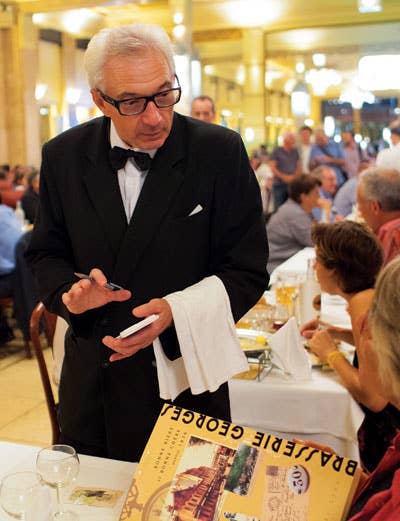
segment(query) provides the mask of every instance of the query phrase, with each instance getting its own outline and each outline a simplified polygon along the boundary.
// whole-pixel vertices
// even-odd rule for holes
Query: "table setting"
[[[342,455],[359,461],[357,432],[364,418],[363,412],[333,371],[308,352],[305,339],[300,335],[299,327],[302,323],[318,316],[322,321],[343,327],[350,327],[350,320],[346,311],[346,306],[342,299],[323,293],[317,300],[318,284],[310,285],[304,297],[304,283],[311,278],[310,269],[313,265],[314,248],[306,248],[280,266],[271,274],[272,286],[265,294],[259,303],[237,323],[239,340],[247,327],[248,335],[265,336],[270,368],[252,379],[240,375],[229,382],[232,422],[289,439],[296,437],[316,441],[330,446]],[[355,348],[342,342],[340,348],[350,360]]]
[[[54,445],[42,448],[5,442],[0,442],[0,521],[16,519],[27,521],[81,521],[85,520],[108,521],[118,521],[127,491],[132,479],[137,464],[76,454],[72,447],[65,445]]]

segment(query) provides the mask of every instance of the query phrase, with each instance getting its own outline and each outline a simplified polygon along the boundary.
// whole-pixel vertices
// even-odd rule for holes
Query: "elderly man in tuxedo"
[[[85,453],[133,461],[139,458],[165,399],[177,397],[173,403],[229,421],[230,411],[227,381],[220,377],[210,386],[180,385],[178,392],[160,393],[159,359],[175,370],[175,361],[187,374],[193,361],[207,354],[217,357],[233,339],[231,326],[259,299],[267,284],[267,243],[262,217],[260,192],[240,136],[235,132],[174,113],[173,106],[179,101],[181,90],[175,71],[170,42],[165,32],[158,26],[135,24],[100,31],[90,42],[84,59],[94,102],[105,115],[67,131],[44,145],[41,168],[40,207],[28,255],[38,281],[41,299],[50,310],[65,318],[70,325],[66,335],[65,354],[61,377],[59,419],[63,440]],[[160,318],[141,331],[124,339],[118,333],[133,322],[152,314]],[[221,369],[209,356],[209,364],[198,377],[207,378]],[[188,336],[194,339],[193,357],[183,352]],[[110,280],[123,288],[113,292],[105,286]],[[191,335],[181,335],[181,325],[186,321]],[[77,279],[76,272],[88,273],[92,279]],[[202,335],[218,340],[202,343]],[[225,367],[235,357],[227,355]]]

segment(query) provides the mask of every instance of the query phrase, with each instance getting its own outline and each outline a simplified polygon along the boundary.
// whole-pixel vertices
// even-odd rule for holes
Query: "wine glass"
[[[39,488],[39,484],[36,473],[32,472],[17,472],[4,476],[0,485],[0,499],[1,505],[4,511],[15,519],[24,520],[29,512]]]
[[[290,315],[290,311],[289,307],[285,304],[277,304],[274,311],[273,318],[272,326],[272,330],[275,331],[279,330],[288,320]]]
[[[57,512],[54,513],[54,519],[61,521],[74,521],[79,519],[76,513],[64,509],[62,497],[62,489],[70,485],[77,477],[79,470],[79,458],[74,448],[70,446],[57,444],[50,446],[39,451],[36,462],[36,469],[42,483],[46,484],[57,490]]]

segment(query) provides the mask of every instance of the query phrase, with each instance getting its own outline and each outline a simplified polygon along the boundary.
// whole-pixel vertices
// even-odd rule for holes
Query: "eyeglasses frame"
[[[126,117],[142,114],[146,109],[149,102],[152,101],[158,109],[167,108],[176,104],[180,101],[182,90],[178,77],[175,73],[174,76],[177,82],[178,86],[158,92],[150,96],[142,96],[127,98],[121,100],[117,100],[109,96],[104,93],[98,88],[95,89],[104,100],[116,108],[121,116],[128,116]],[[120,108],[120,104],[124,102],[135,100],[141,100],[141,99],[145,100],[144,106],[142,110],[138,112],[131,114],[125,114],[121,112]],[[160,95],[164,94],[172,91],[178,91],[179,93],[177,100],[172,104],[161,107],[158,106],[155,98]]]

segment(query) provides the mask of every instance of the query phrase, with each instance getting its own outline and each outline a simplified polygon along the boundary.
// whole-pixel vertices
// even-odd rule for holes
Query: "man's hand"
[[[137,307],[132,310],[132,314],[139,318],[144,318],[152,314],[158,314],[160,318],[140,331],[124,339],[117,339],[109,336],[103,337],[103,344],[117,352],[111,356],[110,361],[112,362],[132,356],[138,351],[148,346],[166,329],[172,325],[173,319],[171,308],[165,299],[153,299],[147,303]]]
[[[62,295],[62,300],[69,312],[76,314],[84,313],[86,311],[100,307],[110,302],[119,302],[127,300],[131,297],[131,292],[127,290],[120,290],[114,291],[105,288],[107,280],[101,270],[95,268],[91,270],[90,275],[94,282],[83,278],[71,286],[70,290]]]

